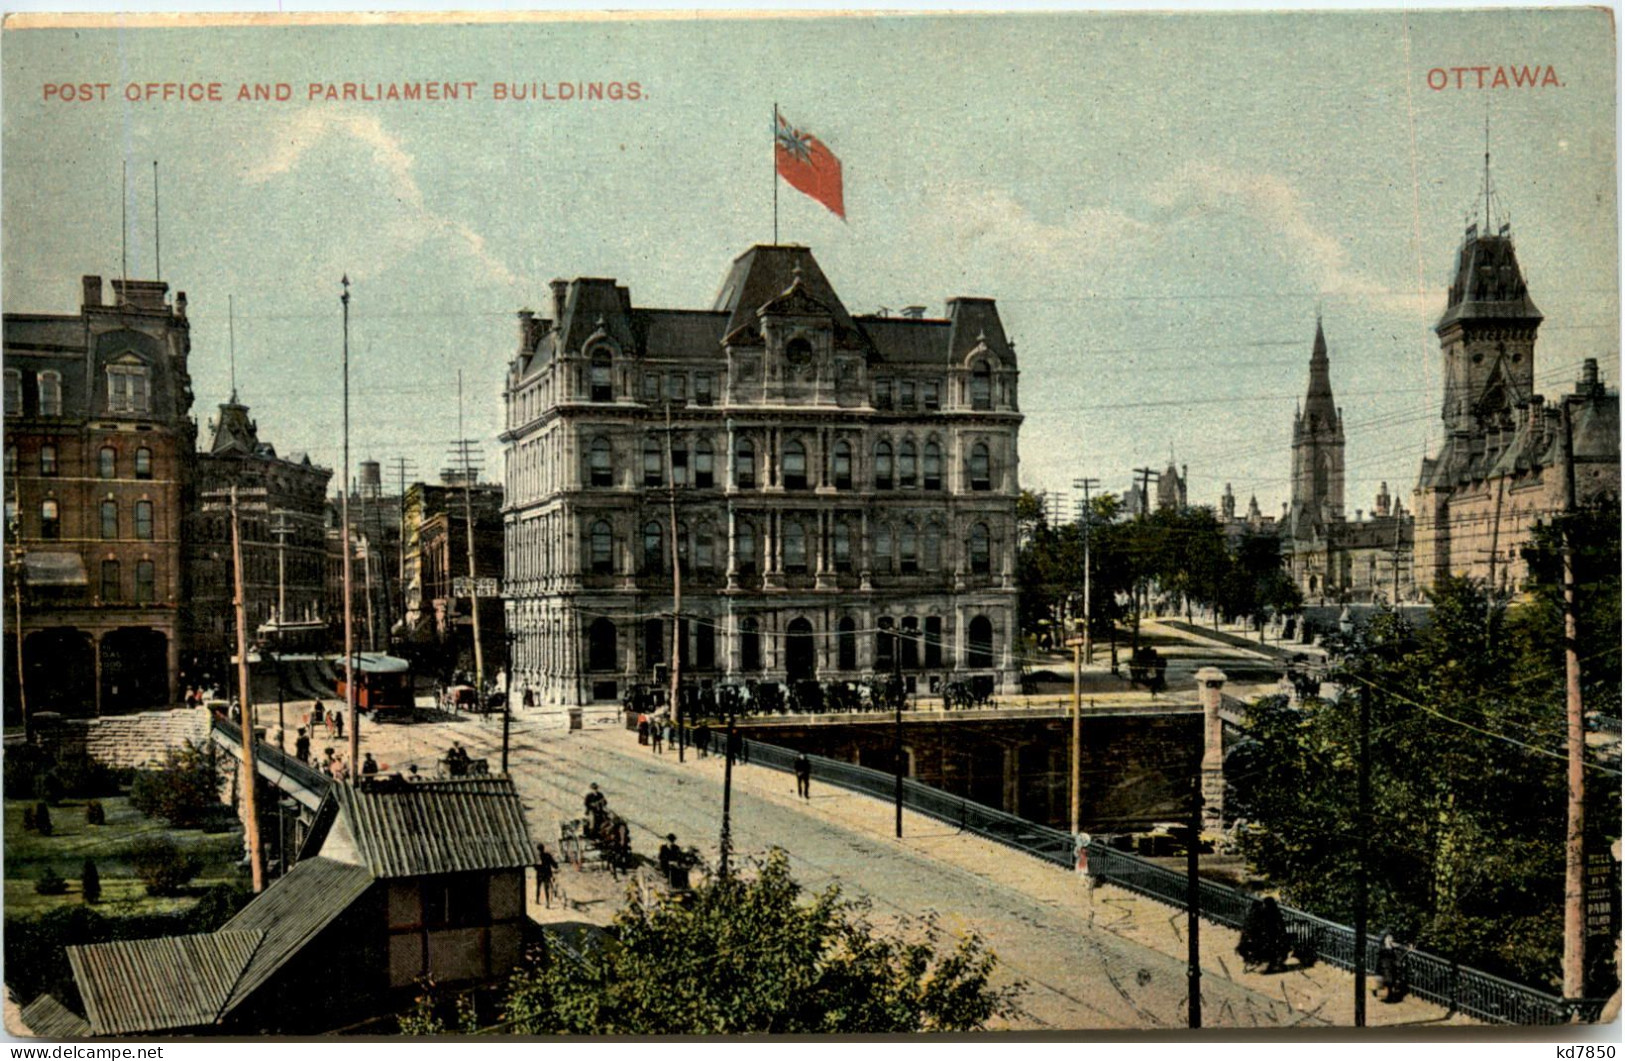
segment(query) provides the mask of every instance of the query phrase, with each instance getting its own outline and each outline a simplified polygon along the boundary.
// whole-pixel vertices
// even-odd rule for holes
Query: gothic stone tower
[[[1534,343],[1543,317],[1530,299],[1506,225],[1498,235],[1479,235],[1475,225],[1468,230],[1459,251],[1455,278],[1448,292],[1446,310],[1434,329],[1440,338],[1445,386],[1442,416],[1449,435],[1469,436],[1497,426],[1534,393]]]
[[[1344,520],[1344,435],[1340,412],[1335,404],[1330,383],[1327,348],[1321,324],[1318,320],[1311,360],[1308,391],[1305,404],[1294,420],[1291,523],[1292,537],[1306,538],[1324,534],[1326,525]]]

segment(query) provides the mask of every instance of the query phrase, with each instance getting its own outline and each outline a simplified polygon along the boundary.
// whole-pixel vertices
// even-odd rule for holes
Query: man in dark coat
[[[550,908],[554,890],[554,878],[559,864],[548,850],[545,843],[537,843],[537,861],[535,865],[536,879],[536,897],[538,901],[544,901],[546,907]]]
[[[800,752],[795,760],[794,769],[798,796],[804,799],[810,799],[810,788],[811,764],[805,752]]]
[[[298,761],[308,764],[309,760],[311,744],[306,728],[298,728],[298,734],[295,745],[295,754]]]

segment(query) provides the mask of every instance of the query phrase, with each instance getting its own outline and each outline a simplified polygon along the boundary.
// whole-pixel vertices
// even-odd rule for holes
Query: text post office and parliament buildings
[[[938,320],[913,307],[899,315],[849,315],[807,248],[763,244],[736,259],[711,310],[634,309],[628,289],[607,278],[552,282],[551,319],[520,313],[520,345],[505,386],[505,604],[512,641],[513,691],[545,707],[614,701],[671,659],[675,636],[685,678],[704,682],[858,680],[899,670],[922,695],[946,680],[981,680],[1007,692],[1018,686],[1015,565],[1019,425],[1016,360],[992,299],[954,298]]]

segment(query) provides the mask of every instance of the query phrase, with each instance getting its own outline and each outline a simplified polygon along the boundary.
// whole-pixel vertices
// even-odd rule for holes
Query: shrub
[[[199,826],[215,816],[220,805],[217,771],[210,753],[188,740],[184,748],[167,752],[163,769],[156,772],[144,771],[137,775],[129,793],[132,805],[148,816],[162,819],[176,827]]]
[[[201,869],[197,857],[183,851],[167,836],[158,834],[141,837],[132,848],[131,862],[137,876],[146,886],[147,893],[152,896],[169,896],[177,894]]]
[[[187,916],[187,931],[197,933],[212,932],[228,921],[254,897],[251,887],[242,883],[219,883],[208,888]]]
[[[25,831],[30,832],[36,831],[37,823],[34,807],[29,805],[24,808],[23,815],[23,826]]]
[[[84,798],[117,794],[118,788],[116,771],[96,761],[86,751],[63,748],[58,751],[55,762],[48,772],[58,790],[66,796]]]
[[[36,893],[42,895],[60,895],[65,894],[68,888],[67,881],[63,878],[52,868],[48,866],[35,884]]]
[[[97,826],[104,825],[106,820],[105,809],[102,803],[98,800],[91,800],[86,807],[85,816],[86,824],[90,826]]]
[[[45,767],[45,753],[37,745],[20,744],[5,748],[3,778],[4,794],[7,799],[34,799],[36,775]]]
[[[63,797],[63,784],[54,769],[49,769],[35,775],[34,793],[35,799],[48,803],[59,803]]]
[[[90,904],[98,903],[101,898],[101,886],[99,878],[99,871],[94,861],[88,858],[83,863],[81,874],[81,885],[83,902]]]
[[[53,831],[53,826],[48,805],[42,801],[36,803],[33,808],[34,828],[41,836],[51,836]]]

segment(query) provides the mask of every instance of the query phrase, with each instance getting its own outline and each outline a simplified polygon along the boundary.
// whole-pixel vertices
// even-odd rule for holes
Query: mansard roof
[[[1469,322],[1495,322],[1535,327],[1544,319],[1530,297],[1507,225],[1497,235],[1479,234],[1475,224],[1468,228],[1459,251],[1456,273],[1447,294],[1447,308],[1434,329],[1440,332],[1455,324]]]

